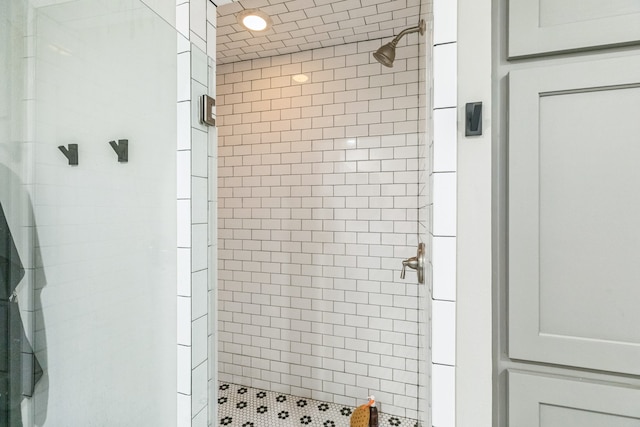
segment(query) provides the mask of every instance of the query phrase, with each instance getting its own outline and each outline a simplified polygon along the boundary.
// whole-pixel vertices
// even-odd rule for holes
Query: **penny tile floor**
[[[218,402],[218,426],[243,427],[282,427],[297,426],[320,427],[349,427],[351,413],[356,408],[304,398],[227,383],[219,383]],[[416,420],[383,414],[379,415],[379,427],[418,427]]]

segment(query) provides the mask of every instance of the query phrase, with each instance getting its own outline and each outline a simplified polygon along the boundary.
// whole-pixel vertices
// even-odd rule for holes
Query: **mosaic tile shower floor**
[[[218,400],[218,426],[243,427],[282,427],[295,426],[318,427],[349,427],[351,413],[356,408],[304,398],[227,383],[219,383]],[[379,421],[379,427],[418,427],[416,420],[409,419],[385,414],[381,414]]]

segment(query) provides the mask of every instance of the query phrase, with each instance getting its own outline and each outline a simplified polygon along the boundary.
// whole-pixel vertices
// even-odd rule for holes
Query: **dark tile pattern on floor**
[[[234,384],[224,383],[219,383],[218,400],[218,427],[284,427],[295,426],[318,427],[348,427],[350,423],[350,416],[355,408],[321,401],[252,388]],[[417,427],[418,423],[414,420],[385,414],[381,414],[379,418],[379,427]]]

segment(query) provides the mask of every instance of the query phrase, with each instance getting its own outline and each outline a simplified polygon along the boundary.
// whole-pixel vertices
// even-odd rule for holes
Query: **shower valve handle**
[[[402,261],[402,267],[401,274],[400,278],[403,279],[405,278],[406,267],[408,266],[413,269],[417,269],[418,267],[418,262],[417,257],[412,257],[410,258]]]
[[[402,261],[402,268],[400,278],[405,279],[406,268],[409,267],[417,271],[418,283],[423,284],[424,282],[425,253],[425,246],[423,242],[418,245],[417,255]]]

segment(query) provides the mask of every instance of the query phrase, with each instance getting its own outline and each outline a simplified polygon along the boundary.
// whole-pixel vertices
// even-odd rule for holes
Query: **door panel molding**
[[[576,0],[572,1],[542,0],[509,0],[508,58],[546,54],[556,52],[635,43],[640,43],[640,5],[631,0],[618,0],[610,2]]]
[[[556,121],[541,131],[541,99],[545,97],[562,96],[573,93],[584,93],[628,89],[635,91],[640,83],[640,60],[635,56],[512,71],[509,75],[509,140],[508,175],[509,179],[508,200],[508,239],[509,269],[508,273],[509,307],[508,354],[511,359],[526,360],[614,372],[640,374],[640,340],[630,333],[624,339],[606,336],[606,328],[598,335],[559,333],[543,329],[550,319],[574,315],[569,312],[565,313],[556,307],[550,310],[540,292],[550,292],[541,286],[541,182],[545,177],[541,176],[541,133],[551,134],[555,131],[565,134],[573,128],[563,128],[562,113]],[[627,99],[632,99],[632,105],[614,104],[609,111],[631,111],[630,107],[640,105],[633,92]],[[581,104],[577,101],[571,113],[580,112]],[[590,294],[582,295],[578,292],[575,298],[589,298]],[[585,319],[589,311],[583,308],[581,313]],[[572,318],[574,330],[581,326]],[[598,267],[594,265],[585,265],[585,269]],[[588,125],[590,121],[587,114],[584,121]],[[607,128],[597,129],[606,134]],[[594,99],[601,99],[600,95],[594,95]],[[596,107],[606,109],[593,102]]]
[[[640,390],[621,383],[587,381],[558,376],[535,374],[524,371],[510,370],[508,374],[509,388],[509,425],[521,427],[553,427],[573,425],[579,425],[584,427],[605,425],[613,427],[640,427],[640,406],[636,403],[640,401]]]

